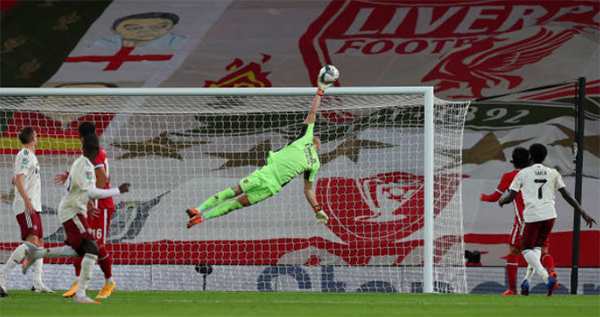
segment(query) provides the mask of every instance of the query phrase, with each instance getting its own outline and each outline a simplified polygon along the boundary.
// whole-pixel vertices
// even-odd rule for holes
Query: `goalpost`
[[[64,236],[55,215],[62,193],[52,182],[54,175],[67,169],[80,152],[77,125],[86,120],[95,122],[109,160],[112,187],[124,182],[132,182],[132,192],[115,200],[116,209],[109,232],[108,245],[118,272],[144,271],[151,289],[157,289],[156,280],[182,285],[183,289],[196,289],[182,265],[202,273],[206,288],[207,267],[214,268],[211,290],[287,290],[336,291],[467,292],[464,264],[461,189],[462,137],[468,102],[449,102],[435,98],[433,87],[349,87],[329,89],[324,96],[315,128],[323,143],[320,153],[321,167],[315,181],[317,197],[331,221],[326,225],[315,224],[314,216],[303,195],[300,181],[294,180],[277,195],[255,205],[186,229],[185,208],[195,207],[217,192],[233,185],[247,174],[265,164],[269,152],[281,148],[299,132],[315,92],[312,88],[0,88],[1,179],[10,180],[16,154],[21,146],[15,135],[22,126],[32,125],[38,134],[37,157],[41,164],[44,238],[51,245],[59,243]],[[0,208],[0,262],[4,262],[18,242],[19,234],[12,210],[11,185],[3,181]],[[72,272],[63,264],[60,272]],[[291,283],[281,276],[292,277]]]

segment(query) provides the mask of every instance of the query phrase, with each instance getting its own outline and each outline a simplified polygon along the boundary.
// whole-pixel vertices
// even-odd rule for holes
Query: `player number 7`
[[[538,190],[538,198],[541,199],[543,198],[542,191],[542,189],[545,183],[547,183],[547,180],[545,179],[535,179],[534,182],[537,183],[541,183],[541,184]]]

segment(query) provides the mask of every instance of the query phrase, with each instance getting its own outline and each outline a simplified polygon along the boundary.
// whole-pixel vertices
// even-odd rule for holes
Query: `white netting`
[[[268,152],[279,149],[298,134],[312,100],[312,96],[192,96],[0,97],[1,160],[2,198],[0,205],[0,263],[19,242],[19,230],[12,211],[14,193],[9,182],[16,154],[21,146],[16,134],[22,126],[32,125],[38,133],[37,156],[41,166],[44,234],[45,243],[61,243],[65,237],[55,212],[63,190],[52,183],[55,174],[65,171],[79,154],[78,124],[86,120],[94,122],[101,137],[101,145],[108,154],[112,187],[124,182],[132,183],[131,193],[116,198],[108,245],[115,266],[126,265],[127,272],[138,272],[150,289],[193,289],[197,283],[182,266],[192,267],[200,263],[216,266],[208,288],[215,290],[267,290],[271,289],[327,291],[420,291],[423,275],[423,217],[424,117],[422,96],[385,95],[373,96],[325,96],[314,130],[323,142],[320,154],[321,166],[315,182],[317,198],[331,219],[326,226],[315,222],[313,212],[304,197],[301,179],[294,179],[276,196],[252,206],[206,222],[188,230],[184,209],[197,206],[212,195],[228,187],[266,163]],[[435,100],[434,275],[436,291],[466,293],[460,183],[463,124],[468,104]],[[302,273],[320,276],[322,283],[302,284]],[[131,289],[139,289],[140,281],[132,281]],[[336,280],[342,276],[344,283],[333,282],[334,271]],[[283,275],[295,277],[291,279],[276,278]]]

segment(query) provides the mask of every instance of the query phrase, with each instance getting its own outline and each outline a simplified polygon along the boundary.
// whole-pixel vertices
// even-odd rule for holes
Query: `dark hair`
[[[547,155],[547,150],[545,146],[541,144],[537,143],[535,143],[530,146],[529,150],[531,158],[531,160],[535,163],[542,163],[545,159]]]
[[[529,166],[529,151],[526,149],[522,147],[517,147],[513,150],[512,154],[512,158],[511,162],[512,162],[515,168],[520,169],[524,168],[528,166]]]
[[[35,134],[35,130],[30,126],[25,126],[19,130],[18,136],[22,144],[26,144],[31,143]]]
[[[83,152],[84,156],[91,158],[95,157],[98,154],[99,150],[99,141],[98,137],[94,134],[89,134],[85,136],[84,135],[82,144]]]
[[[78,127],[78,130],[80,137],[84,137],[90,134],[94,134],[95,136],[96,127],[93,122],[87,121],[83,121],[85,122],[80,123]]]
[[[114,31],[118,27],[120,23],[126,20],[131,19],[138,19],[157,18],[168,19],[172,21],[174,25],[178,23],[179,19],[179,16],[175,14],[166,12],[149,12],[147,13],[135,14],[126,16],[115,20],[113,23],[112,28]]]

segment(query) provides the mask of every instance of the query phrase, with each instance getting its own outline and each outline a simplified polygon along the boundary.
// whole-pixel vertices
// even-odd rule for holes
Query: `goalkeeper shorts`
[[[272,167],[267,165],[255,171],[248,176],[242,179],[239,183],[240,187],[247,196],[250,203],[254,204],[277,194],[280,190],[281,186],[278,182],[277,178],[274,174]]]

